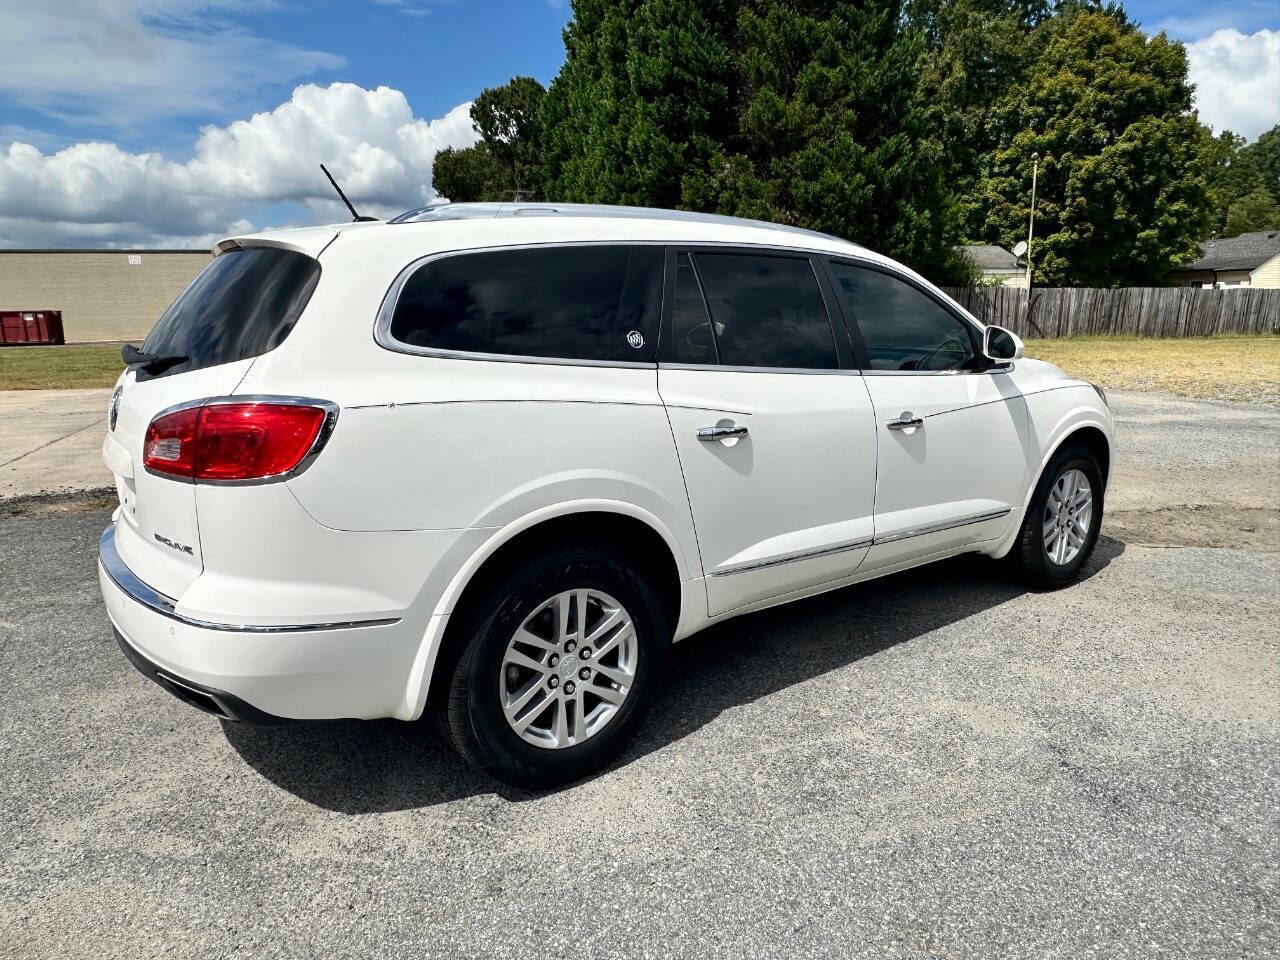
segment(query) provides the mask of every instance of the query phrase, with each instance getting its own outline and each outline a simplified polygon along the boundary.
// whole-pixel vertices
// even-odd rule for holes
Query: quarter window
[[[620,246],[542,247],[441,257],[422,266],[404,284],[390,324],[391,337],[410,346],[455,351],[595,361],[653,361],[662,296],[663,251],[659,246]]]
[[[861,335],[869,355],[869,369],[939,371],[976,369],[976,354],[966,324],[913,285],[883,272],[840,262],[832,262],[831,267],[838,290]]]
[[[680,361],[754,367],[828,369],[838,367],[835,343],[819,287],[807,258],[720,253],[682,254],[678,261],[673,333],[675,358]]]

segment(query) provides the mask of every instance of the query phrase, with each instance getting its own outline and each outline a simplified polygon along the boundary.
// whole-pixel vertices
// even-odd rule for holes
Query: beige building
[[[1197,260],[1168,274],[1169,282],[1174,285],[1208,288],[1234,288],[1241,287],[1280,288],[1280,231],[1258,231],[1210,241],[1200,244],[1202,256]]]
[[[60,309],[67,342],[141,340],[167,307],[211,259],[209,250],[104,250],[100,249],[36,250],[0,249],[0,311]]]

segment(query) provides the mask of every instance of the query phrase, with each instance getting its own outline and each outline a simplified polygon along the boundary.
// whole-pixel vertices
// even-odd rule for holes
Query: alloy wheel
[[[516,629],[504,653],[499,682],[500,703],[510,728],[525,741],[541,748],[560,749],[581,743],[600,733],[614,720],[634,685],[639,648],[632,617],[619,601],[600,590],[583,588],[560,592],[539,605]]]
[[[1050,489],[1043,517],[1043,543],[1048,559],[1058,566],[1068,565],[1079,555],[1085,544],[1090,527],[1093,505],[1093,492],[1088,479],[1081,469],[1074,468],[1064,472]]]

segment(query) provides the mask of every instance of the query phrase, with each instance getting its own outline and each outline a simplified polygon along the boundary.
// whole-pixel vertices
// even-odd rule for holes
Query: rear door
[[[829,264],[834,289],[851,328],[874,409],[878,467],[875,513],[875,543],[865,563],[868,570],[920,559],[931,554],[1003,535],[1025,487],[1029,445],[1026,401],[1005,370],[988,368],[979,354],[978,328],[912,278],[874,265],[835,260]]]
[[[694,248],[670,251],[667,308],[660,352],[659,382],[685,479],[707,584],[709,612],[713,616],[740,606],[846,576],[857,568],[871,542],[875,473],[875,429],[867,391],[852,363],[847,336],[842,345],[829,318],[829,294],[807,255]]]
[[[203,570],[193,484],[175,478],[148,473],[143,466],[144,437],[151,421],[170,408],[232,393],[257,357],[283,342],[305,306],[319,277],[319,262],[304,253],[271,247],[227,250],[216,257],[166,311],[143,343],[143,352],[159,356],[182,356],[188,359],[152,373],[138,366],[127,370],[118,382],[103,448],[104,461],[113,473],[121,507],[115,535],[116,547],[125,563],[149,586],[171,597],[178,598]]]

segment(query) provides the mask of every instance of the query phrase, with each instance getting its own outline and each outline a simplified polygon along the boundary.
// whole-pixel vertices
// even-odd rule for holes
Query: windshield
[[[215,258],[162,315],[142,346],[144,352],[158,356],[184,355],[189,359],[152,375],[139,367],[138,379],[167,376],[258,356],[275,348],[287,337],[310,298],[320,274],[320,263],[305,254],[276,248],[258,247],[228,251]]]

